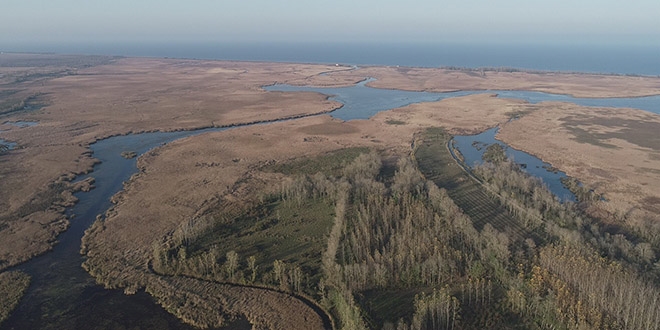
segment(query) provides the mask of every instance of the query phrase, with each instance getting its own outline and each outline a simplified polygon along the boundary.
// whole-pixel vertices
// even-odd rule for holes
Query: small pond
[[[7,148],[7,150],[12,150],[16,148],[17,144],[18,143],[6,141],[2,139],[0,139],[0,146],[3,146]]]
[[[9,125],[21,128],[30,127],[38,125],[38,122],[34,121],[7,121],[2,124],[4,124]]]

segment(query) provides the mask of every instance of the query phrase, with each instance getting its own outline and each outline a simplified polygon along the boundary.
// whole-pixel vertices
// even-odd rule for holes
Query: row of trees
[[[340,319],[349,318],[341,324],[355,324],[355,310],[352,304],[352,293],[370,290],[404,288],[427,288],[415,300],[415,312],[410,319],[401,319],[397,324],[396,329],[446,329],[460,327],[461,308],[478,309],[493,309],[494,281],[490,278],[495,272],[505,273],[511,256],[508,237],[488,224],[480,232],[475,229],[470,219],[456,205],[445,190],[424,179],[409,158],[400,158],[389,188],[379,181],[377,168],[366,165],[375,163],[371,156],[356,159],[351,167],[371,169],[342,182],[343,188],[337,203],[336,220],[330,235],[324,261],[327,277],[342,293],[343,300],[337,305],[345,306]],[[453,293],[444,287],[450,283],[454,285]],[[386,327],[395,327],[390,322]]]
[[[428,309],[451,307],[451,327],[460,324],[460,310],[494,309],[498,301],[493,297],[494,287],[504,284],[511,257],[509,237],[487,224],[479,231],[475,229],[470,219],[456,205],[444,190],[422,177],[409,158],[400,158],[389,188],[379,178],[381,164],[378,154],[370,153],[358,157],[344,168],[341,178],[321,174],[297,176],[281,185],[278,198],[283,202],[300,206],[312,199],[329,199],[335,202],[335,217],[322,258],[323,280],[318,284],[321,302],[335,314],[343,328],[360,328],[365,326],[359,306],[355,302],[354,293],[371,289],[416,288],[422,287],[430,296],[420,296],[415,316],[398,323],[402,326],[424,328],[440,319],[448,319]],[[184,224],[172,235],[174,244],[165,253],[161,252],[154,260],[167,260],[165,272],[183,274],[201,274],[209,279],[274,286],[282,290],[297,292],[315,285],[304,281],[309,277],[296,266],[277,259],[270,268],[255,270],[254,261],[240,262],[236,253],[219,254],[217,247],[188,257],[185,248],[194,245],[208,227],[208,222],[201,218]],[[429,292],[452,283],[454,292],[449,301]]]
[[[485,226],[481,233],[476,230],[469,219],[454,203],[445,190],[439,188],[432,182],[424,180],[408,158],[400,158],[391,189],[384,194],[384,186],[370,178],[362,178],[357,185],[351,185],[352,206],[347,216],[337,256],[342,268],[343,279],[350,289],[360,291],[374,288],[424,286],[440,286],[464,275],[475,261],[482,260],[494,268],[505,268],[510,256],[508,237],[489,225]]]
[[[596,254],[584,255],[582,251],[566,246],[552,246],[543,249],[540,254],[540,264],[543,270],[540,280],[539,290],[541,294],[548,294],[546,290],[562,285],[574,291],[574,303],[562,306],[562,310],[569,312],[574,323],[579,324],[588,321],[595,325],[602,325],[599,319],[594,320],[588,312],[592,310],[601,311],[610,316],[626,329],[660,329],[660,307],[660,291],[656,286],[639,279],[633,272],[624,268],[619,263],[610,261]],[[562,292],[556,288],[553,292]]]
[[[488,162],[476,168],[475,172],[491,190],[496,192],[504,203],[523,209],[519,214],[522,218],[531,214],[540,218],[542,227],[553,239],[554,243],[541,248],[527,265],[521,265],[518,277],[510,277],[507,282],[507,300],[511,310],[545,328],[564,327],[571,329],[589,328],[594,329],[657,329],[660,318],[660,292],[657,286],[648,281],[656,277],[647,274],[658,261],[652,244],[638,240],[635,244],[623,234],[611,234],[601,228],[596,220],[584,215],[573,203],[562,203],[550,193],[540,180],[531,177],[509,160]],[[593,202],[596,198],[585,189],[584,196]]]
[[[269,270],[260,271],[256,256],[250,256],[243,261],[236,251],[231,250],[222,257],[217,246],[205,252],[189,257],[185,247],[179,247],[176,254],[154,245],[154,255],[152,267],[157,273],[172,275],[182,275],[216,281],[243,284],[255,284],[271,286],[285,292],[302,293],[309,285],[307,280],[309,274],[305,274],[300,266],[277,259],[273,263]]]
[[[410,328],[411,330],[432,329],[444,329],[448,330],[456,328],[460,311],[460,304],[457,298],[450,295],[445,288],[440,290],[434,290],[429,295],[423,294],[419,296],[415,297],[415,312],[413,316]]]
[[[560,202],[547,188],[541,180],[530,176],[511,161],[503,161],[497,164],[486,163],[475,168],[474,173],[482,178],[487,186],[499,195],[501,202],[519,211],[515,213],[527,223],[534,223],[536,227],[540,227],[560,241],[577,243],[588,242],[604,254],[616,259],[621,259],[643,271],[650,271],[658,261],[655,247],[649,242],[638,239],[633,244],[633,239],[621,233],[610,233],[603,229],[598,220],[584,215],[573,202]],[[588,194],[588,198],[593,199],[596,194]]]

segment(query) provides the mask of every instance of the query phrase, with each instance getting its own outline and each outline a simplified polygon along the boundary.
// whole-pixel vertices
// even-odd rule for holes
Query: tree
[[[286,276],[286,265],[284,261],[280,260],[275,260],[273,263],[273,268],[274,278],[277,283],[280,287],[280,289],[285,290],[287,285]]]
[[[303,272],[299,266],[295,266],[290,269],[290,276],[292,288],[293,292],[299,293],[301,290],[301,285],[303,276]]]
[[[396,194],[401,195],[407,193],[411,193],[415,194],[421,192],[424,187],[425,181],[415,166],[409,158],[400,158],[397,163],[398,168],[395,174],[394,180],[394,184],[392,185],[392,189]]]
[[[228,275],[231,281],[234,279],[235,272],[238,266],[239,257],[237,253],[233,250],[228,252],[226,256],[227,260],[226,265]]]
[[[497,143],[495,143],[488,146],[482,157],[484,161],[493,163],[494,164],[498,164],[506,160],[507,158],[504,147]]]
[[[257,267],[256,263],[256,258],[255,256],[251,256],[247,258],[248,266],[251,272],[251,276],[250,281],[253,284],[256,279],[258,265]]]

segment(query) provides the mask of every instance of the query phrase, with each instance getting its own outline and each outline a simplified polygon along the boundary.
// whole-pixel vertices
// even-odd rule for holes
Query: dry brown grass
[[[446,99],[440,102],[434,102],[414,104],[406,107],[375,115],[379,121],[390,122],[400,122],[419,128],[428,127],[430,122],[434,122],[446,128],[453,134],[475,134],[505,122],[515,113],[528,110],[528,103],[520,100],[506,99],[500,99],[490,94],[478,94],[468,96]]]
[[[166,278],[160,277],[149,283],[147,290],[155,296],[163,307],[188,323],[204,327],[218,325],[219,318],[224,314],[233,317],[244,316],[251,324],[254,329],[323,329],[327,326],[321,316],[302,300],[281,292],[265,289],[215,283],[188,278],[176,277]]]
[[[145,59],[123,59],[110,64],[78,69],[71,69],[71,58],[58,59],[48,65],[30,68],[0,67],[0,72],[17,77],[43,71],[56,73],[65,70],[68,74],[56,79],[41,78],[0,86],[4,89],[19,88],[31,93],[42,93],[50,105],[36,112],[19,112],[0,120],[30,120],[39,122],[38,126],[22,128],[0,124],[0,138],[18,143],[18,149],[0,157],[0,186],[3,192],[0,199],[0,269],[22,262],[49,249],[57,235],[68,226],[61,213],[62,201],[50,194],[49,186],[57,181],[90,171],[94,163],[87,153],[87,146],[96,140],[113,135],[156,130],[167,131],[262,121],[326,112],[338,106],[321,95],[309,93],[295,95],[265,92],[261,89],[262,85],[288,81],[302,83],[309,77],[324,72],[346,68],[322,65],[277,64]],[[26,56],[22,61],[36,65],[48,60],[47,56]]]
[[[481,71],[463,70],[452,70],[440,68],[422,68],[366,67],[356,71],[344,71],[331,76],[363,77],[367,76],[379,79],[367,85],[374,87],[421,91],[440,92],[463,90],[525,90],[572,95],[578,97],[630,97],[654,95],[660,94],[660,78],[654,77],[634,77],[607,75],[571,73],[551,73],[483,71],[483,76]]]
[[[565,103],[543,103],[533,106],[539,110],[519,119],[506,124],[497,136],[515,148],[534,154],[561,170],[583,182],[605,196],[608,201],[597,204],[614,218],[620,220],[625,217],[635,225],[642,219],[660,221],[660,215],[653,210],[652,202],[660,197],[660,152],[660,141],[657,136],[660,126],[660,116],[639,110],[628,109],[583,107]]]

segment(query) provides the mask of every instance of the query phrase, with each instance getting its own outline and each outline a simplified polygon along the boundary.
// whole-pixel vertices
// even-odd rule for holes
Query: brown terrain
[[[379,67],[366,67],[356,71],[347,71],[332,76],[351,76],[356,77],[367,76],[377,78],[377,80],[369,83],[371,87],[418,91],[441,92],[464,90],[523,90],[572,95],[576,97],[633,97],[653,95],[657,95],[660,88],[660,80],[656,77],[637,77],[593,74],[540,72],[483,70],[473,69],[454,70],[441,68],[380,67]]]
[[[413,135],[425,127],[442,126],[454,133],[475,132],[502,124],[501,138],[512,146],[527,150],[606,194],[613,212],[657,216],[658,185],[660,176],[660,157],[657,139],[651,135],[660,125],[659,116],[631,109],[596,109],[556,103],[533,105],[484,94],[414,105],[378,114],[370,120],[339,122],[326,115],[205,134],[173,142],[139,158],[140,173],[114,199],[117,204],[102,225],[97,224],[85,238],[89,265],[112,264],[114,273],[94,276],[114,279],[111,286],[126,288],[128,292],[144,286],[167,308],[175,296],[187,296],[193,303],[174,312],[184,320],[199,320],[205,309],[195,308],[195,301],[213,301],[231,314],[244,316],[259,328],[321,328],[321,316],[299,300],[286,294],[268,290],[208,283],[186,278],[161,278],[148,268],[152,243],[201,211],[228,199],[240,201],[276,184],[279,176],[253,170],[265,162],[278,162],[352,146],[368,146],[397,156],[409,152]],[[82,67],[73,62],[63,65],[39,66],[29,61],[16,66],[0,67],[0,92],[14,91],[22,97],[36,95],[47,106],[34,112],[18,111],[1,115],[0,122],[23,120],[39,122],[37,126],[20,128],[6,124],[0,125],[0,139],[18,143],[18,148],[0,157],[0,269],[5,269],[50,249],[67,223],[62,211],[76,201],[70,193],[77,189],[90,189],[89,182],[75,187],[68,182],[77,174],[90,171],[94,163],[87,146],[104,137],[147,131],[165,131],[225,126],[321,114],[340,106],[320,94],[265,92],[260,86],[276,83],[325,86],[348,86],[367,77],[377,77],[372,87],[435,91],[487,89],[518,89],[570,94],[585,97],[659,95],[660,78],[595,75],[372,67],[356,69],[324,65],[256,63],[162,59],[110,59]],[[528,113],[521,119],[504,125],[513,114]],[[288,308],[272,314],[275,302],[286,304]],[[222,320],[206,320],[207,324],[218,324]]]
[[[660,227],[660,139],[657,134],[660,130],[660,116],[645,111],[632,109],[583,107],[567,103],[552,103],[548,102],[532,106],[537,110],[519,119],[505,124],[498,134],[498,138],[515,148],[531,153],[579,180],[603,195],[606,200],[598,203],[597,208],[608,213],[606,218],[615,221],[624,221],[635,228]]]
[[[74,175],[90,171],[94,163],[88,152],[87,145],[105,137],[145,131],[168,131],[230,125],[295,117],[326,112],[336,108],[339,104],[327,101],[325,96],[308,93],[293,95],[264,92],[260,86],[281,81],[303,81],[308,77],[332,70],[345,69],[320,65],[305,65],[209,62],[176,60],[122,59],[111,64],[76,70],[73,74],[45,81],[41,80],[9,84],[9,88],[42,95],[48,106],[39,111],[17,113],[3,118],[1,122],[23,120],[39,122],[38,126],[21,128],[6,124],[0,125],[0,138],[18,143],[18,148],[0,159],[0,186],[3,192],[0,198],[0,240],[0,269],[13,265],[45,251],[53,244],[57,234],[66,228],[66,221],[61,214],[63,207],[73,203],[67,183]],[[10,68],[15,75],[17,68]]]

